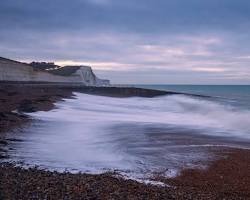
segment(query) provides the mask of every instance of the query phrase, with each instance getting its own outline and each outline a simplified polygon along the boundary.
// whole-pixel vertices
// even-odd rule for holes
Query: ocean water
[[[242,106],[248,109],[250,108],[250,85],[131,85],[133,86],[142,88],[155,89],[168,91],[172,91],[185,93],[192,94],[205,95],[213,97],[215,97],[217,101],[221,101],[228,102],[237,106]]]
[[[160,85],[148,86],[143,85],[139,87],[176,91],[187,93],[208,95],[212,98],[201,98],[184,95],[176,95],[147,98],[136,97],[128,98],[117,98],[75,93],[75,99],[67,99],[56,103],[56,109],[46,112],[38,112],[29,114],[34,120],[32,124],[17,134],[10,133],[8,137],[17,139],[10,143],[9,160],[32,166],[38,165],[42,168],[61,171],[68,170],[74,172],[100,173],[112,170],[118,171],[124,175],[139,180],[150,179],[156,172],[167,176],[176,175],[181,169],[189,167],[205,167],[206,161],[214,159],[210,151],[211,147],[216,148],[223,146],[228,146],[240,148],[250,148],[250,129],[249,86],[223,86],[198,86],[168,86]]]

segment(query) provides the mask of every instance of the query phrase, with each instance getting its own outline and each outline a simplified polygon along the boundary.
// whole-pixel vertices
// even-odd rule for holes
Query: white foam
[[[33,116],[43,120],[56,121],[81,122],[81,121],[94,123],[95,125],[120,122],[125,123],[125,122],[146,123],[156,123],[186,126],[201,128],[212,128],[217,130],[219,132],[208,132],[209,135],[215,133],[215,135],[232,136],[250,139],[250,110],[235,110],[235,108],[214,102],[179,95],[159,97],[157,98],[116,98],[97,96],[75,93],[77,99],[69,99],[56,104],[58,109],[48,112],[39,112],[31,114]]]
[[[99,173],[110,170],[120,170],[129,176],[135,179],[139,179],[146,174],[150,174],[156,171],[165,171],[167,176],[175,176],[178,172],[178,167],[188,166],[188,164],[199,160],[207,160],[209,155],[205,152],[202,152],[198,149],[218,145],[213,143],[196,144],[189,141],[181,141],[184,143],[176,145],[170,137],[164,137],[164,128],[170,127],[194,130],[201,130],[196,133],[218,136],[242,138],[245,140],[250,140],[250,112],[246,110],[237,110],[232,107],[210,101],[178,95],[153,98],[117,98],[87,95],[88,94],[75,93],[76,98],[56,103],[56,109],[46,112],[38,112],[30,114],[34,119],[41,120],[34,124],[22,134],[19,134],[25,141],[15,146],[12,155],[12,160],[22,161],[29,164],[35,164],[51,169],[89,172],[92,173]],[[160,127],[163,131],[148,131],[149,127]],[[173,138],[179,132],[173,132]]]

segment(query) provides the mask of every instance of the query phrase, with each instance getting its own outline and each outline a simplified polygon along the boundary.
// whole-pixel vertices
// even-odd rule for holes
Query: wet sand
[[[189,169],[183,171],[178,177],[171,179],[167,179],[159,176],[155,179],[166,183],[169,187],[164,187],[147,185],[130,180],[125,180],[121,178],[115,178],[112,174],[94,175],[48,172],[34,168],[32,169],[24,169],[8,164],[1,164],[0,169],[0,199],[224,199],[250,199],[250,151],[241,149],[220,148],[216,147],[209,150],[216,155],[218,159],[210,163],[207,169],[199,170]],[[5,157],[4,146],[8,145],[8,140],[4,140],[4,132],[20,128],[29,124],[30,120],[20,112],[32,112],[40,110],[46,111],[53,108],[53,103],[64,98],[72,98],[73,91],[79,91],[79,89],[66,88],[42,87],[13,86],[1,85],[0,88],[0,156]],[[128,88],[124,90],[113,88],[109,89],[93,88],[84,88],[82,92],[93,94],[107,95],[125,97],[134,95],[151,97],[155,95],[161,95],[160,93],[149,91],[132,90]]]

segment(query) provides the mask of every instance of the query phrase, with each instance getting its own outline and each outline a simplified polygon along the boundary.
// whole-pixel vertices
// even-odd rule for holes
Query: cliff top
[[[58,68],[49,70],[46,71],[56,75],[65,76],[69,76],[76,72],[78,70],[82,67],[90,68],[91,70],[91,67],[87,66],[66,66]]]
[[[62,67],[55,69],[47,70],[47,72],[57,75],[65,76],[69,76],[76,72],[79,68],[80,70],[80,66],[64,66],[66,67]]]
[[[29,64],[17,61],[6,58],[2,57],[0,57],[0,61],[11,62],[19,64],[31,66]]]
[[[44,71],[51,73],[55,75],[65,76],[69,76],[76,72],[76,71],[82,67],[89,67],[87,66],[68,66],[62,67],[58,65],[56,65],[52,62],[37,62],[25,63],[9,59],[2,57],[0,57],[0,61],[16,63],[16,64],[20,64],[25,65],[31,67],[35,70]]]
[[[62,66],[55,65],[54,62],[32,62],[28,65],[30,65],[35,68],[38,69],[43,70],[54,69],[59,68]]]

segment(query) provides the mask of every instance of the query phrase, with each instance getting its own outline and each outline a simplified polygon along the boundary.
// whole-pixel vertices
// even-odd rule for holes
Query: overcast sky
[[[0,56],[23,61],[54,61],[58,64],[64,65],[71,64],[84,64],[91,65],[99,77],[110,79],[113,83],[182,84],[250,84],[250,0],[244,0],[69,0],[0,0]]]

